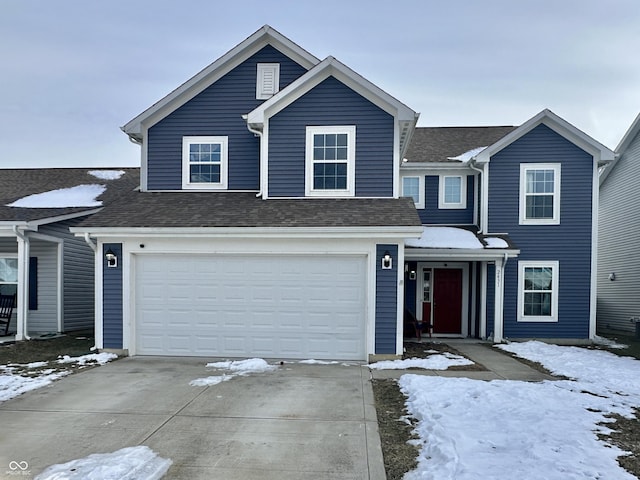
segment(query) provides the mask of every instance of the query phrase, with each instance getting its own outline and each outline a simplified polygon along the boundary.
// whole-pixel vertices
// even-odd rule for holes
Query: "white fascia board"
[[[37,226],[63,221],[80,217],[84,216],[88,216],[101,211],[103,207],[102,207],[80,212],[52,217],[45,218],[28,222],[30,226],[39,227]]]
[[[120,128],[131,137],[140,139],[142,135],[142,128],[143,124],[148,128],[200,93],[216,81],[267,45],[271,45],[305,68],[309,69],[320,62],[320,60],[269,26],[267,24],[253,34],[160,100]]]
[[[510,258],[516,258],[519,254],[521,250],[511,249],[459,249],[415,248],[405,247],[405,260],[420,260],[433,259],[431,260],[441,259],[465,261],[500,261],[504,258],[505,254]]]
[[[93,237],[168,237],[172,238],[181,237],[205,237],[212,238],[233,236],[247,238],[265,237],[278,238],[369,238],[383,239],[394,238],[419,238],[423,232],[423,226],[385,227],[379,227],[243,227],[199,227],[177,228],[149,227],[116,228],[108,227],[71,227],[70,231],[76,236],[81,237],[87,233]]]
[[[602,185],[603,183],[617,164],[619,160],[624,154],[627,149],[640,132],[640,114],[638,114],[634,121],[622,138],[615,150],[615,160],[607,166],[599,177],[599,184]]]
[[[470,174],[477,174],[477,171],[470,168],[468,163],[433,162],[425,163],[427,162],[406,162],[401,164],[400,171],[407,170],[421,170],[430,173],[440,173],[441,171],[462,170],[468,170]]]
[[[506,147],[526,134],[539,125],[543,124],[593,156],[596,163],[610,162],[614,160],[614,152],[554,113],[547,109],[541,112],[493,144],[487,147],[473,159],[479,163],[489,163],[490,157]]]
[[[247,123],[253,126],[258,126],[264,124],[265,120],[282,110],[330,76],[332,76],[370,101],[383,110],[392,115],[400,122],[410,122],[415,125],[419,114],[408,107],[367,80],[333,57],[329,56],[313,68],[248,114]]]

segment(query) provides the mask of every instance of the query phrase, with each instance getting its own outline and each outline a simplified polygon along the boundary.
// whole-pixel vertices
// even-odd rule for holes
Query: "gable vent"
[[[269,98],[279,91],[279,71],[280,65],[277,63],[259,63],[257,66],[257,74],[256,97],[258,99],[267,99]]]

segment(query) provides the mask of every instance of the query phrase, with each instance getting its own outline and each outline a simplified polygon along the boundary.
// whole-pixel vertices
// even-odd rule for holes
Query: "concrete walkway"
[[[188,384],[192,380],[222,373],[204,367],[212,359],[190,358],[131,357],[78,373],[0,404],[0,478],[4,478],[10,462],[27,462],[30,479],[48,466],[86,457],[90,454],[112,452],[125,447],[145,445],[173,463],[165,479],[285,480],[314,479],[382,480],[385,475],[369,371],[361,365],[313,365],[286,363],[273,372],[237,377],[214,386],[194,387]]]
[[[462,377],[483,380],[516,380],[532,382],[555,379],[555,377],[547,375],[504,353],[499,352],[496,348],[485,342],[463,339],[432,339],[450,346],[472,361],[485,367],[484,371],[466,370],[424,370],[420,369],[402,370],[372,370],[372,377],[377,379],[388,378],[398,378],[402,375],[408,373],[422,375],[434,375],[446,377]]]

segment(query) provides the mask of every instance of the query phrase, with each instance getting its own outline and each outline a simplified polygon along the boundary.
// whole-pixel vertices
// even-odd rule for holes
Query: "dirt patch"
[[[79,331],[77,332],[72,332],[59,336],[47,338],[41,338],[11,343],[4,343],[0,344],[0,365],[12,363],[15,364],[24,364],[41,361],[46,362],[58,359],[59,356],[68,355],[73,357],[93,353],[91,349],[95,344],[93,335],[93,331]]]
[[[379,427],[379,432],[382,448],[387,480],[398,480],[403,478],[404,474],[416,468],[419,449],[416,445],[411,445],[409,441],[417,438],[412,432],[414,427],[407,415],[405,404],[405,397],[401,392],[396,379],[375,380],[375,378],[372,382]]]
[[[620,466],[636,477],[640,478],[640,409],[635,408],[635,418],[626,418],[619,415],[611,415],[610,417],[615,419],[615,423],[605,423],[604,426],[614,430],[610,435],[598,435],[600,439],[618,447],[624,451],[631,452],[626,456],[622,456],[617,459]]]
[[[464,357],[465,356],[454,348],[446,344],[434,341],[429,342],[404,342],[404,350],[403,359],[416,358],[427,358],[431,355],[436,354],[448,353]],[[470,365],[451,366],[447,369],[454,371],[485,371],[487,370],[482,364],[474,363]]]

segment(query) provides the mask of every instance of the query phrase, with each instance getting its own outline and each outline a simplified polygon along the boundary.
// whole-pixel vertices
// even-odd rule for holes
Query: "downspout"
[[[97,251],[97,246],[90,238],[90,234],[87,232],[85,232],[84,237],[85,242],[86,242],[93,251],[95,254]]]
[[[262,196],[263,175],[264,175],[262,167],[262,160],[261,156],[262,150],[262,131],[254,128],[247,122],[247,127],[250,132],[259,137],[260,141],[260,189],[256,195],[256,199]],[[241,116],[245,121],[249,118],[247,114]]]
[[[477,199],[476,206],[478,209],[478,233],[480,234],[484,233],[483,215],[482,210],[484,206],[483,202],[481,202],[481,196],[476,191],[476,197]],[[473,160],[471,160],[468,165],[472,170],[476,171],[481,174],[481,181],[479,183],[481,190],[482,195],[485,190],[484,180],[485,176],[484,174],[484,170],[477,167],[473,165]]]
[[[28,289],[29,271],[29,238],[14,225],[12,229],[18,240],[18,259],[19,263],[18,270],[19,274],[18,283],[18,319],[22,317],[22,322],[17,322],[16,340],[24,339],[31,340],[28,335],[27,322],[27,310],[26,306],[28,301],[28,295],[25,295]]]

